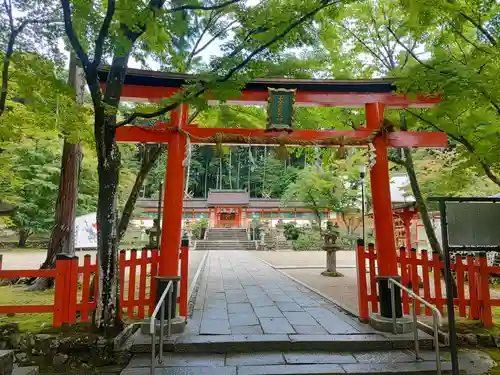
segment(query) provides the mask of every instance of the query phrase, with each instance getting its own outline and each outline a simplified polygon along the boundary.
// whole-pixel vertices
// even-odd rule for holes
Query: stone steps
[[[38,375],[39,373],[39,368],[35,366],[21,367],[16,366],[18,365],[14,365],[14,369],[13,370],[12,375]]]
[[[26,367],[20,367],[14,364],[14,354],[12,350],[0,350],[0,375],[39,375],[39,368],[34,366]]]
[[[165,341],[164,348],[165,352],[190,353],[251,353],[257,351],[298,351],[343,352],[368,352],[382,350],[388,351],[393,350],[411,349],[415,345],[411,335],[394,335],[390,339],[377,335],[360,334],[356,335],[328,335],[265,334],[261,335],[184,335],[175,339]],[[138,330],[131,339],[130,348],[133,353],[146,353],[151,351],[151,337],[141,334]],[[432,338],[422,333],[420,341],[421,348],[432,348]]]
[[[196,243],[196,250],[215,250],[213,251],[220,250],[255,250],[255,242],[246,240],[244,241],[240,241],[226,240],[222,241],[204,240],[198,240]]]
[[[300,352],[269,352],[237,353],[207,354],[189,354],[169,353],[164,355],[163,364],[157,367],[155,374],[168,375],[283,375],[310,375],[319,374],[326,375],[349,374],[353,375],[364,374],[376,374],[381,375],[390,374],[425,375],[436,374],[436,366],[433,352],[429,351],[421,352],[423,359],[417,361],[414,354],[406,349],[396,351],[383,351],[368,353],[350,353]],[[151,355],[136,355],[132,359],[127,368],[122,371],[122,375],[146,375],[150,369]],[[451,370],[450,363],[442,359],[443,374]]]
[[[248,240],[248,236],[246,230],[247,229],[235,228],[210,228],[207,233],[206,240],[214,241],[223,240],[246,241]]]

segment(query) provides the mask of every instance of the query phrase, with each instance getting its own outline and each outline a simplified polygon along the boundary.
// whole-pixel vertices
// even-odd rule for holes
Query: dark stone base
[[[185,318],[181,317],[177,317],[172,319],[171,332],[173,334],[178,334],[184,332],[186,324]],[[150,319],[146,319],[141,322],[141,333],[148,335],[150,334]],[[160,323],[158,319],[156,322],[156,334],[159,335],[160,333]],[[164,331],[163,335],[167,335],[167,322],[165,319]]]
[[[373,314],[370,316],[370,320],[369,324],[375,329],[382,332],[387,332],[394,333],[393,322],[392,318],[385,318],[378,314]],[[405,317],[396,319],[396,333],[404,333],[413,332],[414,326],[412,319]]]

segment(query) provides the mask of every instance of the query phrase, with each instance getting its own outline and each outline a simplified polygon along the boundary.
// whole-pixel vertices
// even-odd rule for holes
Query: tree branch
[[[357,41],[363,45],[363,47],[367,49],[370,53],[374,57],[379,60],[382,64],[382,65],[388,69],[390,69],[390,65],[385,59],[385,58],[379,55],[351,30],[347,27],[340,23],[341,27],[342,27],[352,35]]]
[[[404,110],[435,129],[439,131],[444,132],[454,140],[460,143],[473,155],[477,158],[478,162],[486,175],[489,179],[497,185],[500,186],[500,178],[494,172],[489,164],[483,160],[480,156],[476,154],[476,149],[474,145],[467,139],[461,135],[456,135],[450,132],[446,132],[437,126],[436,124],[420,115],[410,110],[406,109]]]
[[[82,63],[84,70],[87,71],[90,63],[89,58],[87,54],[84,50],[79,40],[74,31],[72,20],[72,16],[71,11],[69,0],[61,0],[61,4],[63,9],[63,13],[65,29],[66,33],[71,44],[77,56]]]
[[[185,10],[215,10],[223,8],[230,5],[238,3],[244,1],[242,0],[230,0],[223,3],[215,5],[210,6],[188,5],[184,5],[172,8],[167,10],[167,12],[172,13]]]
[[[417,55],[402,42],[401,41],[392,29],[390,25],[390,23],[387,28],[390,33],[392,34],[396,41],[401,47],[405,49],[407,53],[411,55],[415,60],[416,61],[423,66],[429,69],[434,70],[434,67],[431,66],[422,61]]]
[[[390,66],[389,69],[394,69],[396,66],[393,56],[389,50],[389,46],[385,44],[382,38],[378,29],[378,25],[372,13],[371,18],[377,39],[380,41],[382,47],[386,53],[387,55],[387,59]]]
[[[309,19],[323,9],[338,2],[328,2],[322,1],[322,5],[315,9],[307,13],[292,23],[280,33],[275,36],[270,40],[254,50],[242,61],[231,69],[222,77],[216,80],[216,82],[221,83],[228,81],[234,74],[246,66],[253,58],[276,42],[282,39],[295,28]],[[123,121],[119,122],[116,126],[117,128],[128,124],[136,118],[152,118],[160,116],[176,108],[180,104],[188,99],[198,97],[208,90],[206,86],[201,88],[196,92],[190,94],[185,92],[180,100],[152,113],[141,113],[135,112]]]
[[[476,29],[480,31],[490,42],[493,46],[497,46],[497,42],[493,35],[486,30],[483,25],[473,19],[473,18],[462,12],[458,13],[476,27]]]
[[[95,50],[92,65],[93,68],[97,68],[100,65],[103,53],[104,43],[109,33],[109,29],[115,12],[116,6],[116,0],[108,0],[107,5],[107,10],[106,15],[101,26],[98,36],[95,42]]]
[[[204,50],[217,39],[224,33],[233,25],[238,22],[235,20],[234,20],[226,26],[224,30],[222,30],[214,35],[213,37],[202,46],[199,48],[195,50],[193,50],[193,57],[197,55],[203,51]]]
[[[277,35],[269,41],[256,49],[249,55],[239,64],[234,67],[224,76],[220,82],[226,81],[230,78],[239,70],[245,66],[258,54],[269,47],[273,44],[279,40],[283,39],[287,34],[307,20],[311,18],[323,9],[337,3],[338,2],[330,2],[322,1],[323,4],[319,7],[307,13],[289,25],[284,31]]]
[[[11,0],[7,1],[8,0],[4,0],[4,5],[6,9],[6,11],[8,15],[9,21],[9,25],[11,32],[11,34],[14,30],[14,20],[12,10],[12,5]]]
[[[206,24],[200,35],[194,45],[186,60],[185,67],[184,71],[188,71],[191,64],[191,62],[195,55],[197,49],[202,39],[212,24],[212,21],[216,18],[214,17],[215,13],[215,12],[212,11]]]
[[[458,28],[452,26],[452,31],[459,36],[465,41],[471,45],[479,51],[489,54],[490,54],[488,51],[474,43],[474,42],[468,39],[463,33],[458,30]]]

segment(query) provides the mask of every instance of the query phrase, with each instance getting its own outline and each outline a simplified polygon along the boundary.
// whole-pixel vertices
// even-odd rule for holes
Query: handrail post
[[[412,299],[412,311],[414,328],[415,350],[417,360],[420,359],[420,352],[418,331],[417,322],[416,300],[418,300],[433,311],[434,346],[436,357],[436,371],[437,375],[441,375],[441,367],[439,345],[439,330],[441,318],[441,314],[438,308],[427,301],[394,279],[389,277],[388,281],[388,285],[391,292],[391,298],[394,294],[395,285],[397,286],[409,295]],[[393,314],[393,331],[397,332],[395,314]]]
[[[156,324],[152,333],[151,332],[152,342],[152,347],[151,351],[152,355],[151,360],[151,368],[150,375],[155,375],[156,359]],[[154,315],[151,319],[155,319]]]
[[[393,329],[393,333],[397,335],[397,319],[396,315],[395,296],[395,286],[393,282],[391,281],[394,279],[390,279],[389,278],[388,283],[391,293],[391,305],[392,311]]]
[[[172,288],[170,288],[168,294],[168,310],[167,315],[168,313],[167,322],[167,336],[170,337],[171,335],[171,331],[172,313],[172,297],[173,291],[172,293]]]
[[[158,301],[151,316],[150,323],[150,332],[152,343],[152,348],[151,352],[152,354],[151,361],[150,374],[155,375],[156,361],[156,332],[157,328],[156,323],[156,318],[159,312],[161,313],[160,322],[160,330],[159,357],[158,361],[160,364],[163,363],[164,330],[165,308],[165,298],[169,295],[168,304],[168,337],[171,333],[170,323],[171,324],[172,309],[169,307],[172,303],[172,289],[174,284],[172,280],[170,280],[165,287],[161,295],[158,299]]]
[[[435,311],[433,312],[434,338],[435,351],[436,357],[437,375],[441,375],[441,362],[439,344],[439,317]]]
[[[416,298],[412,298],[412,310],[414,329],[414,333],[415,349],[416,359],[418,360],[420,357],[419,339],[418,334],[417,319],[416,302]]]

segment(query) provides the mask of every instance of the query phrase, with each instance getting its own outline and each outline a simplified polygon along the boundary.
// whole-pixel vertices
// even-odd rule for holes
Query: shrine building
[[[247,190],[209,190],[207,198],[185,198],[183,204],[183,224],[196,220],[209,219],[209,227],[224,228],[246,228],[250,226],[253,220],[268,221],[273,227],[280,221],[285,223],[293,222],[300,226],[308,224],[315,218],[313,212],[300,202],[289,202],[285,207],[279,199],[257,198],[251,198]],[[137,209],[134,220],[141,220],[143,226],[152,226],[153,219],[157,217],[158,207],[158,201],[151,199],[139,199],[137,203]],[[337,218],[336,212],[326,210],[322,215],[323,220],[336,222]]]

